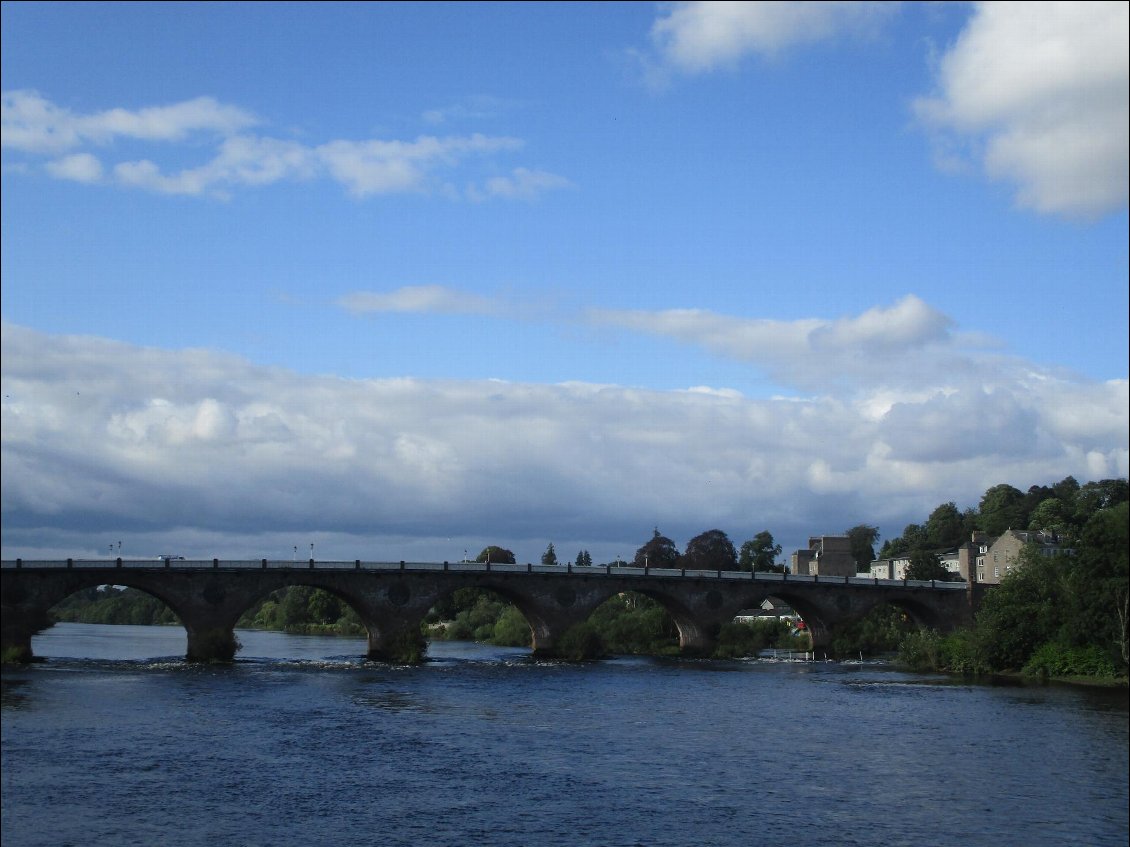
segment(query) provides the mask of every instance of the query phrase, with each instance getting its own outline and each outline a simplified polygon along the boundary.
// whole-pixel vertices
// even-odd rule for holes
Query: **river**
[[[2,672],[2,835],[4,847],[371,845],[394,847],[694,847],[745,845],[1127,846],[1128,835],[1128,717],[1126,692],[1069,687],[973,684],[940,676],[910,675],[880,664],[771,661],[695,661],[628,657],[577,665],[534,662],[527,651],[463,643],[432,643],[424,666],[400,667],[363,662],[364,640],[239,631],[243,648],[233,666],[194,666],[181,662],[186,640],[180,628],[60,624],[34,638],[33,649],[46,662]]]

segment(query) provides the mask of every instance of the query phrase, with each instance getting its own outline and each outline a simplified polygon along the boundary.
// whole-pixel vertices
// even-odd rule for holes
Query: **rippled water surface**
[[[243,649],[232,667],[197,667],[181,662],[186,640],[179,628],[115,627],[66,624],[37,636],[32,647],[48,661],[26,669],[4,671],[2,709],[2,832],[4,847],[83,845],[470,845],[592,847],[735,845],[1127,845],[1128,731],[1126,693],[1071,688],[970,685],[944,678],[907,675],[879,665],[758,661],[716,662],[626,658],[581,665],[535,663],[524,651],[457,643],[433,644],[424,667],[397,667],[363,662],[364,641],[240,631]]]

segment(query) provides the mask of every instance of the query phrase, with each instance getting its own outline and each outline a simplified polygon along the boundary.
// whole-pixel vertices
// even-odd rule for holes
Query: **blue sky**
[[[946,500],[973,507],[986,487],[1127,476],[1127,4],[1067,4],[349,4],[3,3],[3,556],[92,555],[118,539],[137,556],[177,549],[198,556],[274,556],[315,542],[326,557],[447,559],[497,542],[534,561],[551,540],[564,555],[630,556],[656,525],[678,543],[717,526],[739,543],[766,528],[787,548],[867,522],[890,538]]]

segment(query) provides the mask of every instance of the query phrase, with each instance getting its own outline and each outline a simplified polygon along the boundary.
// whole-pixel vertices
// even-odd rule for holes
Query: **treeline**
[[[943,503],[934,509],[923,524],[912,523],[906,526],[900,536],[885,541],[879,553],[880,558],[890,558],[922,550],[950,549],[970,540],[974,532],[982,532],[991,537],[998,537],[1009,530],[1045,531],[1065,540],[1078,539],[1089,521],[1098,512],[1130,500],[1130,488],[1126,479],[1105,479],[1080,485],[1074,477],[1069,476],[1051,486],[1031,486],[1025,493],[1009,484],[995,485],[986,490],[977,506],[959,510],[954,501]]]
[[[763,530],[736,548],[726,533],[718,529],[709,530],[692,538],[681,553],[675,543],[655,528],[652,537],[638,548],[631,562],[617,560],[598,565],[662,568],[683,568],[687,569],[774,572],[782,572],[785,568],[775,560],[783,550],[768,530]],[[513,551],[497,546],[489,546],[480,553],[475,562],[516,563]],[[552,541],[539,559],[543,565],[562,565]],[[572,564],[579,567],[593,566],[593,561],[588,550],[580,550]]]
[[[1027,496],[1008,486],[996,486],[987,492],[971,526],[992,535],[1013,527],[1038,528],[1059,534],[1062,552],[1051,556],[1043,555],[1038,545],[1028,545],[1011,571],[985,596],[972,627],[945,636],[931,631],[909,633],[900,646],[900,660],[911,668],[974,674],[1017,672],[1036,677],[1125,677],[1130,656],[1130,564],[1130,511],[1126,480],[1107,480],[1080,486],[1070,477],[1052,488],[1031,488]]]

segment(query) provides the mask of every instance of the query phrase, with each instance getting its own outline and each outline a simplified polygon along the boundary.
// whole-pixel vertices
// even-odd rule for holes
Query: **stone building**
[[[850,537],[844,535],[810,537],[808,550],[796,550],[790,557],[790,572],[798,575],[839,576],[856,576],[856,563],[852,554]]]
[[[1062,553],[1073,554],[1073,550],[1061,543],[1061,539],[1053,533],[1042,531],[1019,531],[1010,529],[1001,536],[984,546],[984,552],[978,555],[976,562],[977,581],[992,584],[998,584],[1004,576],[1017,565],[1021,551],[1029,544],[1036,544],[1041,556],[1052,556]]]

